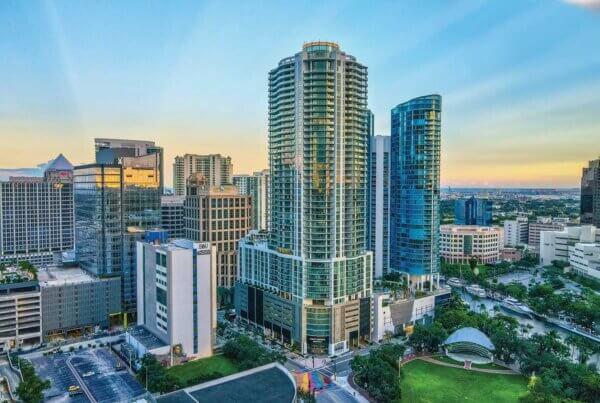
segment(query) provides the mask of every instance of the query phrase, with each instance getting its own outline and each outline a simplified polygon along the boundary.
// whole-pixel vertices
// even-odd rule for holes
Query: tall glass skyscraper
[[[422,290],[428,284],[431,289],[439,271],[439,222],[441,122],[441,95],[429,95],[416,98],[396,106],[391,112],[391,202],[390,265],[392,270],[407,273],[412,287]]]
[[[74,172],[75,224],[76,257],[82,268],[98,276],[120,275],[122,282],[122,304],[124,312],[134,314],[136,310],[136,269],[136,242],[142,239],[145,230],[160,226],[160,199],[162,192],[163,175],[162,170],[162,149],[155,146],[153,142],[145,142],[122,140],[96,139],[96,163],[75,167]]]
[[[266,333],[297,344],[303,352],[318,354],[337,354],[347,350],[370,332],[370,298],[372,274],[372,253],[366,251],[365,238],[368,134],[366,117],[367,93],[367,68],[332,42],[312,42],[304,45],[302,51],[281,61],[269,74],[269,154],[271,189],[271,230],[267,236],[255,233],[240,241],[239,269],[240,279],[236,286],[236,309],[240,317],[264,329]]]

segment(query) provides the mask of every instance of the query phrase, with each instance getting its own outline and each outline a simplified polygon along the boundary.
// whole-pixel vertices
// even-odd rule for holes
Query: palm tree
[[[579,356],[578,359],[581,364],[585,364],[589,359],[594,350],[594,345],[586,339],[582,338],[583,337],[578,337],[577,344],[577,348],[579,352]]]
[[[566,344],[571,347],[571,359],[573,360],[574,358],[575,348],[578,344],[578,340],[575,336],[571,335],[569,335],[565,340]]]
[[[593,349],[593,354],[597,355],[596,356],[596,370],[600,369],[600,343],[595,343]]]

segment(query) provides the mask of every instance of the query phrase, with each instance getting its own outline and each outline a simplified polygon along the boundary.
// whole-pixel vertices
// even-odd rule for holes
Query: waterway
[[[500,308],[498,311],[494,310],[494,306],[499,305],[501,301],[496,301],[489,298],[480,298],[474,297],[462,289],[459,293],[464,301],[469,304],[470,311],[479,312],[487,311],[488,315],[493,316],[499,313],[516,318],[521,326],[519,330],[520,334],[524,337],[529,337],[535,334],[544,334],[552,330],[556,332],[563,341],[572,334],[568,331],[543,321],[518,315]],[[525,272],[516,272],[503,275],[498,277],[498,281],[505,284],[513,282],[519,282],[526,286],[532,283],[544,281],[540,275],[535,275]],[[581,291],[573,284],[565,284],[569,290],[579,293]],[[597,357],[593,355],[588,362],[596,362]],[[578,355],[576,351],[574,358],[576,359]]]

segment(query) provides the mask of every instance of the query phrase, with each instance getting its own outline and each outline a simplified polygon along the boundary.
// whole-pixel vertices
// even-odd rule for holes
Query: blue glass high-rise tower
[[[428,284],[431,289],[439,271],[439,221],[441,122],[441,95],[427,95],[410,100],[393,108],[391,112],[391,152],[390,261],[391,270],[406,273],[409,277],[411,287],[423,290]]]

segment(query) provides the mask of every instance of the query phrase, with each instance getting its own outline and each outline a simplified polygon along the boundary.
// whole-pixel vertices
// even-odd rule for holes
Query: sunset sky
[[[600,155],[600,9],[591,1],[516,0],[512,1],[279,1],[197,1],[33,1],[0,0],[0,168],[29,168],[63,153],[75,164],[92,162],[94,136],[153,140],[166,149],[167,184],[171,185],[173,156],[185,153],[219,153],[232,156],[236,174],[267,168],[267,74],[280,60],[300,50],[304,41],[331,39],[369,68],[369,105],[375,114],[377,134],[389,134],[390,108],[411,98],[435,92],[443,95],[442,160],[442,186],[578,186],[582,167]]]

